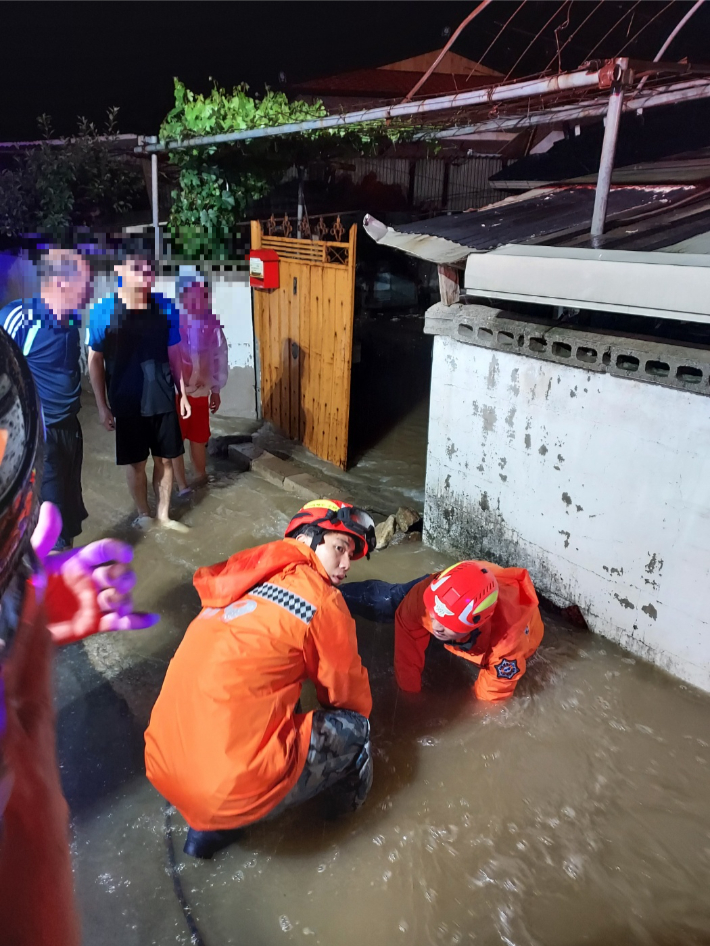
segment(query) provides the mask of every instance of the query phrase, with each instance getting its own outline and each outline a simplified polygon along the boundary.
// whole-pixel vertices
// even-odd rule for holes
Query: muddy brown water
[[[375,783],[363,811],[343,822],[325,822],[317,801],[247,832],[243,841],[206,863],[182,856],[185,824],[174,816],[178,875],[204,943],[210,946],[309,943],[331,946],[462,943],[567,946],[578,944],[710,944],[710,699],[593,635],[576,631],[546,614],[546,637],[512,701],[500,708],[478,704],[470,698],[471,669],[464,662],[431,646],[423,695],[405,699],[392,684],[392,626],[359,621],[357,638],[372,681]],[[87,539],[110,533],[135,541],[140,606],[162,611],[161,625],[147,632],[98,638],[60,653],[56,664],[60,760],[73,818],[75,875],[87,946],[190,944],[191,937],[167,870],[163,802],[147,782],[142,767],[142,733],[168,661],[199,604],[190,582],[194,568],[279,535],[299,501],[249,474],[236,476],[218,463],[216,483],[182,510],[191,535],[152,533],[138,539],[125,525],[130,509],[122,477],[113,465],[111,436],[98,428],[85,398]],[[420,545],[401,545],[352,566],[352,578],[406,579],[446,565],[450,560]]]

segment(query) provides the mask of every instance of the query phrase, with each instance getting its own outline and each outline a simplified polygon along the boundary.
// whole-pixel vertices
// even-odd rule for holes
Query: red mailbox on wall
[[[250,286],[254,288],[267,289],[274,289],[279,288],[279,255],[272,249],[266,248],[254,249],[248,254],[250,281]]]

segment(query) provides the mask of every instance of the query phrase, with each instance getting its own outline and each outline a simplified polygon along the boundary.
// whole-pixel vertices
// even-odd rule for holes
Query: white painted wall
[[[429,543],[460,556],[479,556],[528,568],[538,589],[561,605],[578,604],[590,628],[700,688],[710,689],[710,398],[465,344],[444,336],[435,336],[434,346],[426,493],[426,530]]]

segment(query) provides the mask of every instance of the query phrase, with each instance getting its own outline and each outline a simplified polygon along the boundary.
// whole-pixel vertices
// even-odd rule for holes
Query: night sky
[[[120,106],[119,131],[154,135],[172,103],[172,78],[176,75],[195,91],[209,91],[212,78],[228,88],[244,80],[255,90],[288,83],[386,63],[439,48],[476,4],[472,2],[381,0],[374,2],[335,0],[328,2],[195,2],[4,2],[0,8],[3,38],[3,93],[0,114],[0,141],[38,138],[36,118],[42,113],[52,116],[55,133],[68,134],[76,129],[76,117],[82,114],[100,125],[108,106]],[[483,60],[486,65],[517,77],[538,73],[556,59],[555,28],[561,44],[589,16],[572,41],[561,51],[562,68],[576,68],[601,40],[593,58],[612,57],[622,51],[637,58],[652,59],[675,24],[692,5],[684,0],[624,0],[572,0],[528,0]],[[479,60],[520,0],[496,0],[461,34],[452,51]],[[704,5],[676,40],[665,58],[710,62],[710,5]],[[554,14],[539,39],[534,37]]]

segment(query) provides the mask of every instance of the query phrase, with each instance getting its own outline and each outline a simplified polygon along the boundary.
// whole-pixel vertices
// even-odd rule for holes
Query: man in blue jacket
[[[27,300],[19,299],[0,309],[0,324],[18,345],[27,360],[39,393],[45,426],[44,466],[41,499],[55,504],[60,509],[63,525],[56,549],[70,548],[82,529],[82,522],[88,515],[83,502],[81,480],[83,453],[83,438],[79,419],[81,383],[79,329],[81,318],[77,313],[88,301],[90,289],[90,267],[80,255],[74,251],[52,248],[41,258],[39,265],[40,292],[37,297]]]

